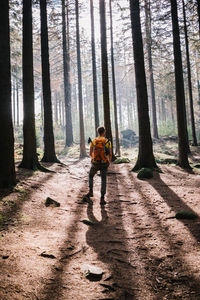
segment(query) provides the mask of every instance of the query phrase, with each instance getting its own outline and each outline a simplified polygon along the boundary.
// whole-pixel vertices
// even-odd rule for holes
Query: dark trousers
[[[106,185],[107,171],[109,164],[110,163],[100,164],[95,163],[97,164],[92,163],[92,165],[90,169],[89,176],[89,187],[90,191],[93,191],[93,178],[95,174],[99,171],[100,171],[101,179],[101,196],[104,196],[106,193]]]

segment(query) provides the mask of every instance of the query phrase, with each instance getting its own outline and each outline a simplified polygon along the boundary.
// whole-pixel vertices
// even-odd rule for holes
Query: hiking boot
[[[106,203],[105,198],[104,200],[104,196],[101,196],[100,203],[100,205],[105,205]]]

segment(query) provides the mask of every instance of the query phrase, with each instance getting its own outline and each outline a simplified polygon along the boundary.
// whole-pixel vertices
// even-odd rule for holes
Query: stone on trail
[[[47,197],[45,202],[45,206],[48,207],[49,206],[60,207],[60,203],[56,201],[49,197]]]
[[[89,264],[85,265],[84,265],[82,269],[85,276],[85,277],[91,281],[98,281],[102,279],[102,276],[104,272],[101,268],[91,265],[87,265]]]
[[[148,179],[153,178],[153,170],[149,168],[143,168],[138,172],[137,177],[137,178],[142,180],[143,179]]]
[[[55,259],[56,257],[52,254],[48,253],[45,251],[41,253],[40,256],[47,258]]]
[[[88,226],[95,225],[95,223],[89,220],[86,219],[79,221],[85,224],[86,225],[90,225]]]

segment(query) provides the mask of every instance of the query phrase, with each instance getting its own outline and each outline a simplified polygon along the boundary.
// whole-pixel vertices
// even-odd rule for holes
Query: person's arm
[[[112,151],[111,142],[109,142],[109,151],[110,149],[109,158],[109,163],[111,163],[112,159]]]
[[[92,158],[93,151],[93,147],[94,147],[92,142],[91,141],[90,148],[90,157]]]

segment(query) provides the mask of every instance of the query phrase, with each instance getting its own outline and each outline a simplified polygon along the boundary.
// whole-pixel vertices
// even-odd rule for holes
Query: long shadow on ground
[[[177,245],[178,236],[172,235],[168,224],[164,223],[158,209],[158,204],[153,200],[153,196],[148,194],[148,197],[142,190],[142,184],[131,171],[127,177],[133,184],[136,191],[140,197],[138,201],[139,206],[136,207],[136,211],[145,214],[146,218],[146,223],[141,224],[140,219],[134,216],[133,224],[137,231],[142,230],[142,232],[135,238],[140,245],[139,254],[141,260],[146,264],[145,268],[147,271],[147,277],[151,282],[154,292],[155,299],[177,299],[177,295],[181,295],[181,299],[195,300],[200,299],[200,295],[199,288],[200,280],[197,280],[190,268],[185,261],[181,247]],[[154,179],[148,180],[148,183],[153,186],[165,201],[166,197],[169,196],[171,204],[177,201],[179,209],[181,204],[183,209],[190,209],[171,189],[164,184],[159,175]],[[192,230],[193,236],[196,236],[196,231]],[[126,179],[120,183],[126,185]],[[159,188],[159,185],[162,185],[162,192]],[[167,187],[163,192],[163,185]],[[145,225],[150,225],[149,230]],[[188,226],[187,222],[183,223]],[[171,298],[163,298],[167,296]],[[145,256],[143,253],[145,249]],[[168,193],[169,191],[173,193]]]
[[[156,173],[155,176],[156,181],[149,181],[149,182],[155,190],[156,190],[171,209],[176,213],[180,211],[189,211],[195,213],[191,208],[191,207],[186,204],[172,189],[170,189],[160,177],[160,174]],[[199,242],[200,242],[200,223],[199,219],[190,221],[188,220],[184,219],[180,220],[188,229],[195,239]],[[162,185],[162,189],[158,188]]]

